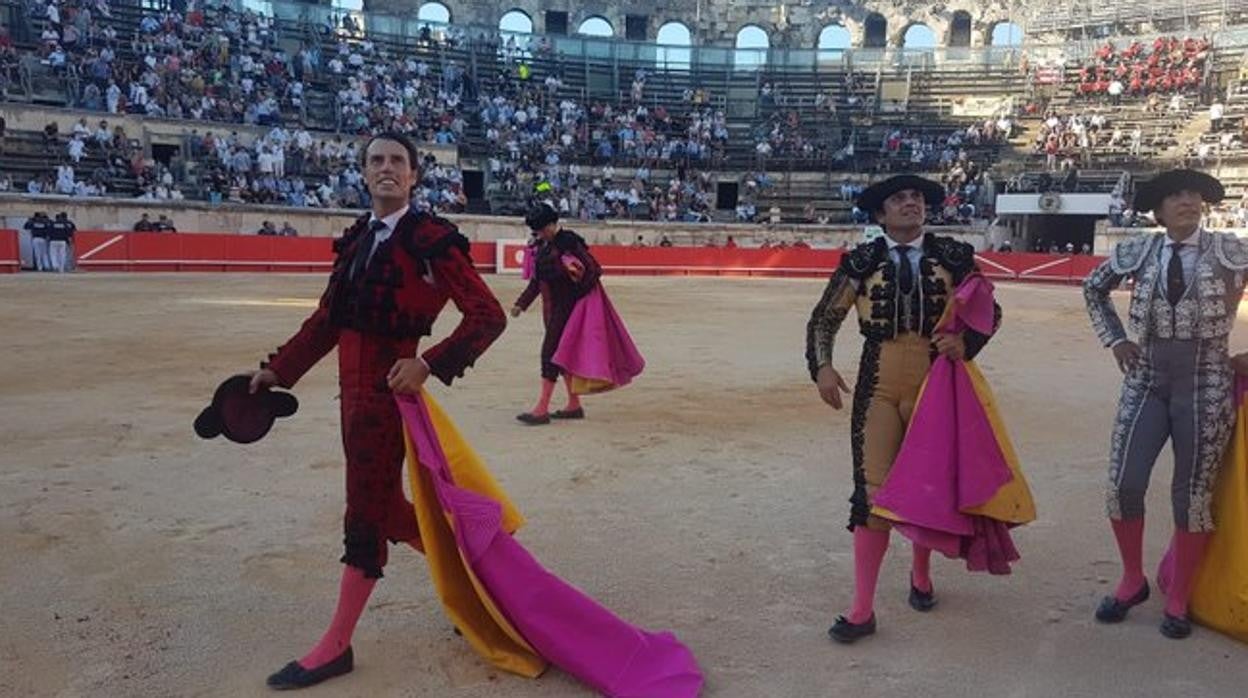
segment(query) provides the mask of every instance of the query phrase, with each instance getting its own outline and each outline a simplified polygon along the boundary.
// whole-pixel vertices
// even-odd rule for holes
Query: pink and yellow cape
[[[874,497],[872,513],[893,522],[896,529],[912,541],[939,551],[949,557],[966,559],[968,569],[1006,575],[1019,556],[1008,529],[1035,520],[1035,505],[987,382],[973,361],[955,361],[941,355],[933,362],[917,401],[907,432],[887,479]],[[936,328],[938,332],[957,333],[969,328],[987,335],[994,331],[993,284],[981,276],[972,274],[958,288]]]
[[[427,393],[414,397],[396,398],[406,432],[408,472],[421,536],[434,582],[447,615],[481,657],[501,669],[529,677],[539,676],[550,662],[607,696],[623,698],[686,698],[698,695],[703,679],[692,653],[669,632],[651,633],[628,624],[583,593],[546,570],[512,535],[524,520],[454,425]]]
[[[626,385],[644,370],[645,362],[632,340],[622,320],[615,310],[600,282],[575,304],[551,361],[569,373],[573,394],[585,394],[602,392]]]

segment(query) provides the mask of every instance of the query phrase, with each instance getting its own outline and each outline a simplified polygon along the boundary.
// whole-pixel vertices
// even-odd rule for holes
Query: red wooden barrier
[[[842,251],[795,248],[760,248],[656,247],[592,246],[593,254],[607,273],[622,275],[697,275],[795,277],[821,277],[830,275],[838,266]],[[515,240],[498,241],[498,272],[518,273],[522,265],[524,242]]]
[[[80,269],[99,271],[238,271],[327,272],[332,260],[331,238],[291,238],[230,234],[179,234],[79,231],[75,244]],[[619,275],[695,275],[791,277],[827,277],[837,268],[843,251],[799,248],[735,248],[594,246],[593,252],[608,273]],[[986,252],[976,256],[985,275],[998,280],[1077,284],[1102,260],[1092,256]],[[517,273],[520,268],[524,244],[519,240],[471,244],[471,256],[477,268],[485,272]],[[17,232],[0,230],[0,271],[14,271],[18,265]]]
[[[21,265],[18,231],[11,229],[0,229],[0,273],[16,273],[20,271]]]
[[[1066,255],[1058,254],[986,252],[975,255],[980,267],[986,276],[995,279],[1016,281],[1073,284],[1079,284],[1105,258],[1086,255]]]
[[[609,274],[758,276],[779,277],[827,277],[837,268],[843,251],[839,250],[789,248],[781,249],[742,249],[679,247],[663,248],[651,247],[593,246],[593,253]],[[1103,259],[1098,257],[1021,253],[989,253],[977,254],[977,262],[987,277],[1000,280],[1077,284]],[[519,273],[522,263],[524,243],[517,240],[498,241],[497,261],[499,273]]]
[[[328,271],[332,261],[332,238],[298,238],[229,234],[108,232],[102,231],[78,231],[75,244],[79,268],[97,271],[234,271],[322,272]],[[472,244],[471,257],[481,271],[493,271],[495,251],[493,243]]]

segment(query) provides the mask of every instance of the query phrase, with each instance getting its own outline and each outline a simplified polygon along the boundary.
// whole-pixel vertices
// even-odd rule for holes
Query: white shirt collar
[[[898,242],[885,233],[884,238],[890,251],[903,244]],[[920,235],[918,238],[906,244],[912,249],[916,249],[921,247],[924,235]]]
[[[379,220],[383,223],[387,226],[386,233],[393,232],[399,220],[409,211],[410,205],[404,205],[403,207],[392,213],[380,219],[373,213],[370,218],[370,226],[372,221]]]
[[[1202,228],[1199,225],[1189,236],[1182,240],[1177,241],[1180,246],[1198,246],[1199,244],[1200,233],[1202,232]],[[1176,242],[1167,235],[1167,243],[1168,245]]]

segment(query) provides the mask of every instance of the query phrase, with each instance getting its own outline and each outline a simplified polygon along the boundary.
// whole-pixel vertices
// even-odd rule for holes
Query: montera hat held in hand
[[[248,444],[259,440],[267,434],[277,417],[287,417],[297,412],[298,402],[294,395],[284,392],[262,389],[253,394],[249,393],[250,375],[236,375],[227,379],[219,385],[214,394],[211,404],[203,410],[194,422],[194,430],[201,438],[210,439],[222,434],[231,441],[242,444]]]

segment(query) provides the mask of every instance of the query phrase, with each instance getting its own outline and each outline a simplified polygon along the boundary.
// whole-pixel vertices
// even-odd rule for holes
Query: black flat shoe
[[[932,610],[937,604],[934,595],[934,588],[926,593],[914,586],[912,577],[908,602],[912,609],[921,612],[927,612]]]
[[[876,632],[876,618],[874,613],[865,623],[855,624],[851,622],[844,616],[838,616],[833,626],[829,629],[828,634],[831,639],[842,644],[851,644]]]
[[[1129,599],[1125,601],[1118,600],[1113,594],[1103,598],[1095,613],[1096,620],[1103,623],[1118,623],[1126,619],[1128,612],[1131,608],[1147,601],[1150,595],[1149,585],[1146,581],[1139,591]]]
[[[543,425],[551,423],[551,418],[549,414],[541,415],[536,415],[528,412],[520,414],[515,418],[526,425]]]
[[[585,415],[583,407],[579,407],[573,410],[558,410],[550,414],[550,417],[554,419],[569,419],[573,420],[584,419]]]
[[[1178,617],[1165,613],[1163,621],[1160,626],[1160,631],[1163,636],[1172,639],[1184,639],[1190,636],[1192,632],[1192,626],[1189,618],[1185,617]]]
[[[309,687],[335,677],[349,673],[353,670],[353,649],[349,646],[339,657],[313,670],[304,669],[297,661],[291,661],[278,672],[269,676],[266,683],[269,688],[276,690],[291,690]]]

